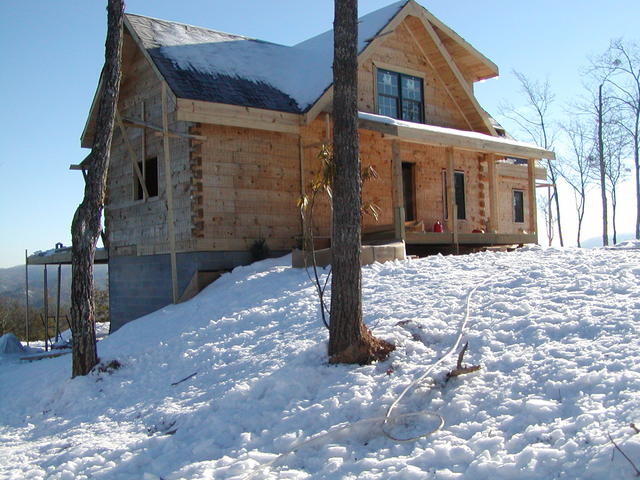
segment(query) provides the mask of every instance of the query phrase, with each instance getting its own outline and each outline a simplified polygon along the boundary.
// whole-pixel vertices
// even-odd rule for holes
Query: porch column
[[[393,190],[392,194],[393,200],[393,220],[395,236],[396,239],[404,241],[406,239],[405,226],[404,196],[403,190],[402,165],[400,155],[400,147],[398,142],[394,140],[392,143],[392,182]]]
[[[499,211],[497,189],[496,158],[494,154],[487,154],[486,157],[488,164],[489,186],[489,233],[498,233]]]
[[[533,233],[537,236],[537,213],[536,190],[535,165],[536,159],[531,158],[527,160],[528,172],[528,187],[529,215],[530,227],[531,233]]]
[[[446,150],[447,176],[447,225],[448,231],[455,236],[457,229],[457,217],[455,205],[456,198],[455,197],[454,170],[454,149],[451,147],[447,147]]]

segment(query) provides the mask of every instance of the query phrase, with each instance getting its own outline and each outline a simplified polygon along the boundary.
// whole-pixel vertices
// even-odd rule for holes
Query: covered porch
[[[383,141],[391,144],[392,224],[364,226],[362,240],[368,242],[402,240],[409,246],[467,246],[472,247],[538,243],[536,191],[537,180],[546,181],[546,170],[535,165],[538,159],[555,159],[555,153],[532,145],[505,138],[447,128],[401,121],[378,115],[360,113],[360,129],[379,134]],[[423,170],[435,170],[428,179],[417,180],[410,170],[421,162],[419,151],[422,147],[431,157],[429,166],[422,166]],[[466,196],[468,201],[466,215],[464,203],[460,204],[463,212],[458,212],[459,198]],[[416,208],[418,196],[428,197],[431,202],[422,201],[421,209]],[[438,185],[441,169],[442,183]],[[464,170],[470,178],[464,179]],[[515,208],[518,218],[513,218]],[[461,183],[463,194],[458,191]]]

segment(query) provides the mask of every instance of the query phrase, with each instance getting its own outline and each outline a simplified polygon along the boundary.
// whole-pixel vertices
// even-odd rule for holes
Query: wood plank
[[[123,115],[122,120],[125,126],[144,129],[150,129],[155,131],[161,135],[164,135],[164,131],[163,128],[144,121],[139,120],[124,116]],[[168,133],[169,136],[174,137],[202,140],[201,141],[207,140],[207,136],[189,134],[170,131]]]
[[[460,233],[458,241],[462,245],[506,245],[529,244],[537,242],[537,235],[533,234],[513,234],[473,233]],[[453,241],[453,235],[449,233],[417,232],[407,232],[407,236],[406,243],[410,245],[412,244],[419,245],[450,245]]]
[[[428,22],[432,24],[444,33],[469,54],[469,55],[486,68],[486,73],[477,80],[495,77],[499,72],[497,65],[490,60],[448,26],[443,23],[426,9],[418,4],[410,2],[414,14],[424,22]]]
[[[506,163],[500,162],[496,164],[498,176],[517,178],[522,179],[528,179],[528,169],[527,165],[518,165],[511,163]],[[538,180],[547,180],[546,169],[542,167],[535,167],[535,178]]]
[[[389,124],[360,118],[359,124],[360,128],[382,133],[386,136],[409,142],[442,147],[453,147],[459,150],[486,153],[494,153],[501,156],[511,156],[519,158],[547,158],[551,160],[555,159],[554,153],[535,146],[507,141],[499,137],[494,137],[484,134],[480,137],[468,136],[466,132],[448,128],[440,128],[436,130],[431,130],[427,128]]]
[[[454,156],[452,148],[446,148],[446,162],[447,168],[446,172],[447,180],[447,223],[448,231],[453,234],[456,230],[457,224],[455,217],[455,209],[454,207],[455,203],[454,180]]]
[[[135,153],[133,147],[129,138],[121,117],[118,111],[116,111],[116,123],[118,124],[123,140],[125,144],[135,173],[143,191],[143,200],[145,201],[149,198],[149,194],[146,185],[143,174],[140,170],[138,163],[135,157]],[[142,163],[144,167],[144,158]]]
[[[177,99],[177,120],[239,127],[298,134],[302,120],[301,115],[291,113],[216,103],[183,99]]]
[[[173,199],[173,191],[172,184],[170,148],[168,132],[168,123],[167,86],[163,81],[161,93],[163,130],[165,134],[163,138],[163,149],[166,197],[168,215],[167,219],[171,266],[172,288],[172,296],[174,304],[178,302],[179,298],[177,282],[177,267],[175,237],[175,225]]]
[[[479,104],[471,88],[455,63],[447,49],[445,48],[430,22],[425,20],[423,23],[426,31],[431,38],[452,73],[456,79],[467,100],[472,104],[487,131],[493,136],[497,136],[497,133],[491,123],[486,113]]]
[[[537,212],[536,191],[535,164],[535,159],[528,159],[528,189],[529,205],[530,225],[530,229],[536,236],[536,243],[537,241]]]
[[[404,199],[402,170],[402,164],[400,154],[400,149],[399,142],[395,141],[392,144],[392,184],[393,188],[392,192],[393,200],[393,220],[395,236],[396,240],[404,240],[406,237],[405,222]]]
[[[499,226],[499,209],[498,198],[497,183],[496,160],[495,155],[487,153],[486,158],[488,164],[489,182],[489,202],[490,206],[489,223],[489,229],[491,233],[497,233]]]

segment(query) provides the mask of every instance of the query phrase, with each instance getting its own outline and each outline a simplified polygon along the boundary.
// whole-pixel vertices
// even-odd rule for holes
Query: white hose
[[[383,433],[387,438],[399,442],[407,442],[427,437],[440,430],[444,425],[444,418],[439,413],[429,410],[424,410],[394,415],[392,413],[405,395],[419,384],[441,363],[449,356],[458,349],[470,316],[470,300],[476,290],[488,282],[483,282],[470,290],[466,297],[464,317],[454,344],[434,363],[419,377],[410,383],[396,398],[388,408],[385,415],[381,417],[374,417],[332,427],[329,431],[315,435],[305,440],[268,462],[258,466],[245,476],[235,477],[249,480],[262,471],[268,468],[278,461],[295,452],[306,445],[319,440],[333,437],[339,432],[369,423],[381,423]],[[399,438],[389,433],[385,426],[400,419],[416,416],[430,416],[438,419],[438,425],[423,434],[409,438]]]

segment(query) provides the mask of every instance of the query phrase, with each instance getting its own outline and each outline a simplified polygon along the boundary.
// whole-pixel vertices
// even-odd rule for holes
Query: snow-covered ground
[[[634,479],[633,466],[613,447],[608,434],[632,461],[640,466],[640,436],[630,425],[640,425],[640,242],[629,242],[620,248],[587,250],[527,248],[514,253],[488,253],[442,257],[373,265],[363,269],[365,319],[376,335],[397,345],[388,361],[368,366],[329,365],[325,354],[327,334],[318,317],[317,302],[305,271],[289,268],[289,256],[233,270],[186,304],[171,306],[129,324],[98,344],[103,364],[117,359],[123,367],[70,380],[70,356],[23,364],[10,355],[0,359],[0,478],[38,479],[320,478],[339,479]],[[477,285],[477,291],[470,297],[469,324],[462,340],[470,342],[464,362],[483,366],[480,371],[445,381],[445,373],[455,366],[455,355],[439,366],[432,377],[404,396],[397,413],[432,410],[444,417],[444,427],[432,435],[409,442],[395,442],[382,434],[380,422],[366,420],[382,416],[399,393],[451,347],[463,320],[467,295]],[[391,427],[399,436],[419,433],[437,425],[437,417],[422,417]],[[295,453],[279,457],[314,435],[317,440],[300,446]]]

